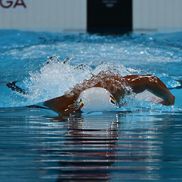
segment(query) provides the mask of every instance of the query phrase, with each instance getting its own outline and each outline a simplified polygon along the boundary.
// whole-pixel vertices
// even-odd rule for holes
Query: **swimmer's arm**
[[[141,75],[143,76],[135,75],[129,75],[124,77],[127,82],[132,89],[134,93],[140,93],[146,90],[150,91],[150,92],[164,100],[161,103],[161,104],[166,105],[174,105],[175,98],[166,86],[158,77],[150,75]]]
[[[70,113],[73,113],[79,110],[80,109],[76,107],[75,102],[76,104],[76,99],[77,99],[75,95],[71,96],[73,95],[65,95],[55,98],[49,100],[44,102],[44,106],[46,106],[51,109],[55,111],[60,114],[62,115],[60,116],[66,117],[64,116],[69,116]]]

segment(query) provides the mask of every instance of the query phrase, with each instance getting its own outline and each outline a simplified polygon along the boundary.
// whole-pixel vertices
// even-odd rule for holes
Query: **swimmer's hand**
[[[174,97],[171,93],[170,96],[167,96],[169,97],[161,102],[159,102],[163,105],[170,106],[170,105],[174,105],[175,101],[175,95]]]
[[[12,81],[14,82],[9,82],[5,85],[13,91],[17,92],[21,94],[26,95],[28,94],[25,90],[16,85],[17,81]]]

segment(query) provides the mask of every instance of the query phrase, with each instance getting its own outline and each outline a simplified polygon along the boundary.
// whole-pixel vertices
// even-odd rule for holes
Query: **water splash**
[[[29,93],[28,98],[33,101],[35,102],[39,102],[63,95],[64,95],[64,93],[69,91],[77,84],[81,83],[85,80],[89,79],[93,75],[97,75],[99,72],[104,71],[111,71],[115,73],[118,73],[123,76],[129,74],[131,74],[127,68],[122,65],[104,64],[98,65],[97,67],[93,68],[90,66],[82,64],[80,65],[72,65],[68,62],[64,63],[64,61],[62,61],[56,58],[54,58],[49,64],[45,64],[38,72],[30,73],[30,77],[24,81],[24,83],[27,88]]]

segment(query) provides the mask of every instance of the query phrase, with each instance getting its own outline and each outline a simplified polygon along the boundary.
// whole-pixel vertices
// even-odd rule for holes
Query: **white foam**
[[[35,103],[44,101],[53,98],[63,95],[67,92],[71,90],[75,85],[81,83],[85,80],[86,80],[90,79],[93,74],[96,75],[100,72],[103,71],[110,71],[124,75],[129,74],[129,73],[125,67],[121,65],[120,66],[108,64],[104,64],[100,65],[93,69],[87,65],[71,65],[69,62],[65,64],[62,62],[58,60],[54,60],[49,64],[45,64],[38,72],[30,73],[30,78],[25,80],[24,83],[25,85],[28,89],[29,94],[28,99]]]

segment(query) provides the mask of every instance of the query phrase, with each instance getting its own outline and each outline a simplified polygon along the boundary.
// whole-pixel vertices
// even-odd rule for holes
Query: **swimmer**
[[[134,93],[138,94],[146,90],[150,91],[153,94],[162,99],[161,100],[160,104],[168,106],[174,105],[175,98],[166,86],[158,77],[151,75],[128,75],[123,77],[117,74],[111,72],[107,72],[101,71],[98,75],[94,75],[88,80],[83,81],[83,82],[74,86],[71,91],[62,96],[55,98],[49,100],[44,102],[43,105],[61,114],[61,116],[68,116],[72,113],[78,112],[83,110],[85,104],[83,100],[87,98],[87,106],[89,107],[89,99],[93,106],[91,107],[96,107],[97,104],[100,104],[104,106],[107,102],[103,102],[103,99],[108,100],[115,106],[120,105],[120,101],[127,95]],[[13,90],[24,94],[28,94],[24,90],[15,85],[15,82],[12,82],[12,89],[10,83],[6,85]]]
[[[167,106],[174,105],[175,98],[166,86],[158,77],[150,75],[130,75],[122,77],[120,75],[109,72],[101,72],[97,75],[94,75],[88,80],[83,81],[83,83],[75,85],[71,91],[60,97],[54,98],[44,102],[44,105],[61,114],[67,116],[72,113],[79,111],[83,108],[84,104],[81,98],[85,96],[90,96],[98,101],[98,103],[103,99],[99,98],[103,96],[108,99],[114,104],[119,104],[121,99],[130,94],[135,93],[137,94],[147,90],[163,100],[159,103]],[[99,96],[99,92],[94,94],[90,89],[92,88],[100,88],[104,89],[100,93],[100,97]]]

